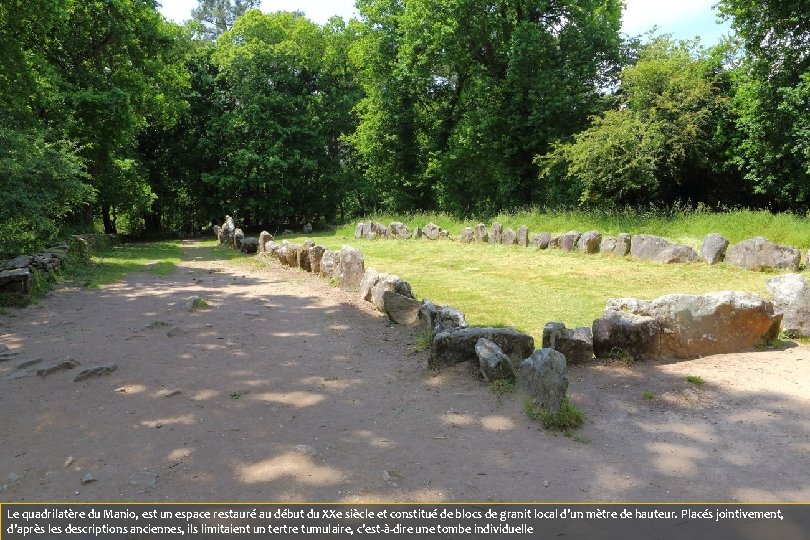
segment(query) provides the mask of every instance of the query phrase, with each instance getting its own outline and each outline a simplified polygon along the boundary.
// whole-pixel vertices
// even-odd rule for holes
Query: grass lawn
[[[167,275],[175,270],[180,261],[181,255],[180,241],[121,244],[111,249],[94,253],[91,257],[90,265],[68,265],[65,274],[65,278],[76,282],[84,286],[91,287],[112,283],[129,273],[141,271],[148,272],[158,275]]]
[[[737,290],[765,293],[765,280],[773,274],[747,271],[723,264],[710,267],[702,263],[667,265],[599,254],[592,255],[514,246],[466,244],[451,241],[403,240],[359,240],[354,238],[341,228],[337,232],[280,237],[298,243],[310,238],[330,249],[338,249],[343,245],[351,245],[363,251],[366,266],[401,276],[411,283],[415,296],[459,308],[464,312],[470,324],[511,326],[540,339],[545,322],[560,321],[570,327],[591,324],[602,312],[608,298],[627,297],[650,299],[669,293],[699,293],[722,290]]]

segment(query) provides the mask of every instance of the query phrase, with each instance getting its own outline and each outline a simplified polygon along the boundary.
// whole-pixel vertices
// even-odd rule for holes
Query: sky
[[[716,13],[712,7],[718,0],[625,0],[626,6],[623,17],[623,32],[630,35],[641,34],[658,25],[658,33],[671,33],[676,39],[690,39],[699,35],[706,46],[717,43],[722,35],[729,31],[728,23],[716,24]],[[281,10],[290,11],[301,10],[315,23],[324,24],[332,15],[338,15],[346,19],[357,15],[354,6],[354,0],[262,0],[262,11],[269,12]],[[197,0],[162,0],[163,6],[161,12],[169,19],[180,23],[189,18],[191,9],[197,5]]]

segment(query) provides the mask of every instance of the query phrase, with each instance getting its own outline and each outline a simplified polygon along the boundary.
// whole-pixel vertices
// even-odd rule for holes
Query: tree
[[[641,49],[637,63],[622,70],[619,94],[621,100],[618,110],[610,110],[595,118],[589,128],[575,135],[573,141],[556,145],[553,151],[538,159],[542,166],[541,179],[554,189],[567,182],[573,189],[563,187],[563,192],[580,192],[580,202],[603,204],[666,204],[681,200],[697,202],[734,202],[727,198],[733,184],[738,197],[749,192],[738,184],[739,175],[724,154],[732,141],[733,122],[730,121],[729,74],[724,70],[722,48],[707,52],[696,42],[675,42],[667,37],[659,37]]]
[[[251,9],[256,9],[261,5],[261,0],[198,0],[198,6],[191,11],[192,19],[195,24],[195,33],[198,38],[209,41],[214,41],[225,32],[231,29],[236,19]]]
[[[810,144],[807,137],[810,124],[810,74],[810,20],[807,16],[807,3],[802,0],[720,0],[719,7],[721,14],[728,19],[741,38],[746,52],[743,65],[744,71],[739,80],[736,104],[739,118],[738,125],[743,134],[738,149],[738,163],[758,192],[769,197],[775,208],[807,209],[810,202]]]
[[[363,0],[357,3],[366,26],[355,53],[363,67],[362,80],[366,96],[358,106],[362,120],[352,140],[361,157],[370,184],[382,195],[379,202],[395,211],[436,208],[462,213],[487,211],[541,202],[545,195],[538,188],[533,155],[547,151],[555,141],[568,137],[586,125],[588,115],[601,110],[600,88],[607,84],[619,57],[620,2],[611,0],[572,0],[549,2],[484,2],[480,0],[416,0],[403,3],[395,0]]]

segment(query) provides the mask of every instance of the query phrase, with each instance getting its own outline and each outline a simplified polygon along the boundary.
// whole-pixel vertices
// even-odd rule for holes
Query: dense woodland
[[[261,13],[256,0],[201,0],[190,22],[182,26],[164,20],[153,0],[3,0],[0,9],[0,256],[26,251],[66,233],[102,224],[105,232],[197,231],[231,213],[241,225],[274,229],[308,222],[326,224],[373,212],[444,211],[455,215],[483,217],[499,211],[536,206],[556,207],[669,206],[673,204],[766,208],[806,213],[810,202],[810,26],[805,0],[719,0],[720,13],[731,22],[735,34],[713,48],[656,35],[625,36],[620,33],[621,0],[358,0],[359,20],[333,19],[321,27],[299,13]]]

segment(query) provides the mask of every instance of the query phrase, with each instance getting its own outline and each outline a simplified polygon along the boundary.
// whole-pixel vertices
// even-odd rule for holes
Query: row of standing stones
[[[342,290],[359,292],[360,297],[398,324],[424,327],[431,335],[429,367],[440,368],[464,362],[475,362],[486,381],[505,379],[516,380],[517,388],[553,413],[559,412],[568,384],[567,365],[589,362],[597,358],[631,358],[635,360],[686,358],[745,350],[777,338],[784,317],[794,335],[807,335],[810,318],[810,287],[798,274],[787,274],[770,279],[767,285],[777,304],[754,293],[727,291],[698,295],[674,294],[647,301],[628,298],[609,300],[602,316],[589,327],[567,328],[563,323],[551,322],[544,326],[542,348],[537,349],[531,336],[510,328],[470,327],[461,311],[449,306],[438,306],[427,300],[416,300],[409,283],[400,277],[365,267],[363,253],[346,245],[340,250],[329,250],[310,241],[299,244],[275,242],[272,235],[263,231],[257,240],[258,257],[278,260],[282,265],[301,269],[335,281]],[[232,247],[240,249],[232,238]]]
[[[586,232],[570,231],[564,234],[554,234],[547,232],[530,234],[527,226],[520,226],[516,232],[510,228],[504,229],[500,223],[493,223],[489,232],[482,222],[474,227],[465,227],[458,238],[461,243],[482,243],[512,245],[542,249],[558,249],[569,252],[578,251],[589,254],[602,253],[668,263],[692,263],[702,260],[710,265],[725,262],[750,270],[763,270],[774,269],[798,271],[801,257],[800,252],[797,248],[775,244],[762,237],[746,240],[731,246],[728,240],[718,233],[712,233],[705,237],[699,253],[689,246],[672,242],[660,236],[641,234],[632,235],[624,233],[615,236],[604,236],[596,230]],[[411,230],[401,222],[394,222],[387,226],[373,222],[360,222],[355,227],[355,239],[418,239],[423,238],[428,240],[453,239],[449,232],[432,223]]]

